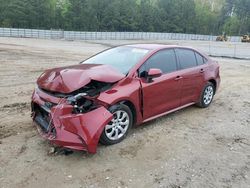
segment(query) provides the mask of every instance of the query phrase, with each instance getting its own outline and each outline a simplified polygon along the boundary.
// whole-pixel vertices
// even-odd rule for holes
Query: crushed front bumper
[[[34,121],[38,128],[39,132],[42,136],[44,138],[49,140],[56,145],[72,149],[79,150],[84,150],[90,153],[96,153],[97,146],[99,141],[99,139],[106,124],[112,119],[112,115],[105,107],[101,106],[93,110],[86,113],[72,114],[73,106],[66,103],[66,101],[61,99],[56,98],[36,89],[32,96],[32,116]],[[55,104],[50,108],[47,107],[46,103]]]

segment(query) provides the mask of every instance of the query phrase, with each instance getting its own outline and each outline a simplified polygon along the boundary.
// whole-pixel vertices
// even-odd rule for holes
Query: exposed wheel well
[[[214,86],[215,92],[216,90],[217,84],[215,80],[214,79],[210,79],[209,82],[211,82]]]
[[[136,114],[136,109],[133,103],[130,101],[125,100],[125,101],[118,102],[125,105],[129,107],[132,113],[133,117],[133,124],[135,124],[137,119]]]

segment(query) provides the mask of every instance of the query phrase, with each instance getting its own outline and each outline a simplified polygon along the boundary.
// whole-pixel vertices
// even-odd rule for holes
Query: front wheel
[[[110,111],[113,115],[113,119],[105,126],[100,139],[100,142],[105,145],[110,145],[118,143],[123,140],[126,136],[129,130],[133,123],[133,120],[132,113],[129,107],[123,104],[118,104],[113,106],[109,109]]]
[[[210,82],[208,82],[205,86],[202,92],[199,103],[197,105],[200,107],[204,108],[208,107],[211,103],[213,99],[215,92],[215,86]]]

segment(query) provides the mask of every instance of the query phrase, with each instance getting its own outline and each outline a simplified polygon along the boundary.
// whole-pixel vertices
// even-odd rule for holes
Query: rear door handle
[[[200,73],[204,73],[204,69],[200,69]]]
[[[175,79],[175,81],[181,80],[183,77],[181,76],[177,76]]]

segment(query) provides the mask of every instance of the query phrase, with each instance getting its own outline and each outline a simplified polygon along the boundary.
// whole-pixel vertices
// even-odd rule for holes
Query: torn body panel
[[[120,102],[125,102],[123,101],[129,102],[132,104],[135,109],[134,115],[136,116],[134,124],[139,125],[143,120],[142,113],[141,109],[143,108],[141,98],[141,88],[140,79],[126,78],[121,81],[115,86],[111,88],[111,89],[101,93],[100,94],[96,99],[104,105],[111,106]]]
[[[115,62],[120,58],[113,58],[111,55],[105,56],[106,61],[101,58],[96,62],[105,64],[82,64],[73,66],[51,69],[44,72],[37,81],[37,87],[32,97],[32,110],[33,120],[39,125],[41,134],[55,144],[72,149],[85,150],[94,154],[101,135],[101,140],[106,144],[113,144],[117,143],[123,139],[130,127],[134,124],[138,125],[144,122],[174,111],[195,103],[199,103],[201,98],[199,95],[207,82],[214,84],[216,90],[220,84],[219,65],[204,55],[200,66],[197,61],[195,67],[180,69],[180,61],[178,57],[175,53],[175,48],[179,48],[183,49],[184,47],[144,44],[146,45],[130,45],[130,47],[134,46],[136,50],[132,50],[132,55],[137,59],[140,55],[141,59],[135,64],[131,65],[133,58],[129,62],[126,55],[122,55],[120,64]],[[153,78],[156,74],[149,77],[147,72],[150,72],[150,66],[146,66],[150,61],[151,57],[157,55],[159,51],[171,49],[175,57],[173,62],[177,70],[165,73],[159,77],[159,75]],[[142,46],[151,51],[142,57],[139,50]],[[116,139],[109,138],[115,131]],[[192,53],[195,57],[199,53],[194,50]],[[195,78],[203,79],[197,84]],[[116,108],[116,112],[112,111],[112,107]],[[145,75],[139,73],[147,71]],[[181,95],[177,93],[184,93],[187,95]],[[122,133],[120,138],[116,135]],[[151,67],[154,69],[158,67]],[[109,110],[114,114],[112,115]]]
[[[95,81],[107,83],[114,83],[120,80],[126,76],[121,73],[120,73],[115,69],[110,66],[106,65],[92,64],[82,64],[78,65],[59,68],[51,69],[46,71],[38,78],[37,83],[39,87],[47,91],[59,93],[64,94],[68,94],[80,89],[81,88],[87,85],[92,81],[94,80]]]
[[[99,140],[101,134],[106,124],[112,119],[112,115],[105,107],[101,106],[96,107],[96,108],[85,113],[80,113],[76,114],[72,113],[74,107],[64,101],[55,105],[49,109],[45,107],[46,102],[40,97],[36,91],[32,95],[32,100],[33,118],[37,125],[38,125],[40,134],[45,138],[49,140],[54,144],[72,149],[81,150],[85,150],[91,153],[95,153]],[[43,93],[43,97],[48,94]],[[39,119],[43,119],[43,124]],[[53,99],[49,100],[52,101]],[[41,90],[40,93],[41,96]]]

